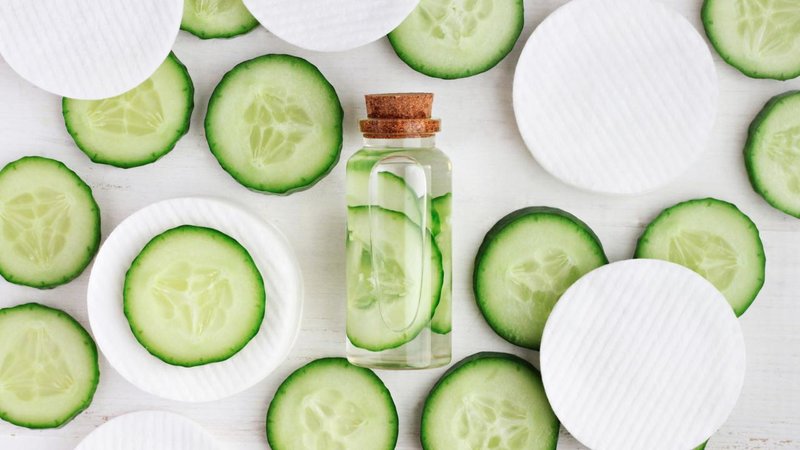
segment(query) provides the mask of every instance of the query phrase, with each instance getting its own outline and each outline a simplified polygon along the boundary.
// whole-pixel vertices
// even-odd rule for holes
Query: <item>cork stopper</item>
[[[370,94],[365,96],[368,118],[360,121],[360,128],[366,138],[398,138],[429,137],[440,130],[440,119],[431,119],[433,97],[433,93],[391,93],[387,94]]]

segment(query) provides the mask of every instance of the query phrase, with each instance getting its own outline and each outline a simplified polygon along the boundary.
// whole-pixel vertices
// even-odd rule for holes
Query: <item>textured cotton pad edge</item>
[[[152,75],[168,56],[178,34],[183,8],[183,0],[93,0],[73,1],[51,0],[5,0],[0,3],[0,53],[12,69],[20,76],[43,90],[62,96],[79,99],[101,99],[119,95],[135,87]]]
[[[244,0],[245,5],[251,13],[268,30],[283,40],[304,49],[325,52],[335,52],[353,49],[375,41],[383,37],[399,25],[415,8],[419,0],[338,0],[334,9],[327,0]]]

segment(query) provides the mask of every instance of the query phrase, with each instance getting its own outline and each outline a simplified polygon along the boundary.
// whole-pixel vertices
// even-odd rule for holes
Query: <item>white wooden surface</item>
[[[472,260],[485,232],[504,214],[522,206],[545,205],[560,207],[581,217],[598,233],[612,261],[630,257],[642,228],[663,208],[692,197],[713,196],[734,202],[759,225],[768,257],[767,282],[757,301],[741,319],[749,354],[745,388],[732,416],[711,442],[709,449],[800,449],[800,298],[800,222],[771,208],[750,189],[741,158],[747,125],[765,102],[775,94],[800,87],[800,81],[780,82],[748,79],[716,58],[721,86],[720,111],[709,150],[689,172],[669,186],[651,194],[631,198],[599,196],[571,189],[546,174],[528,153],[516,129],[511,104],[511,88],[514,66],[524,42],[537,24],[565,0],[526,0],[526,25],[519,43],[505,61],[486,74],[459,81],[435,80],[416,73],[398,59],[385,39],[349,52],[330,54],[307,52],[284,43],[262,29],[232,40],[202,41],[181,32],[174,51],[187,66],[194,80],[196,105],[190,131],[171,153],[153,165],[126,170],[91,163],[74,145],[63,126],[59,98],[34,88],[16,75],[0,59],[0,165],[29,154],[45,155],[62,160],[91,185],[102,210],[102,229],[104,238],[127,215],[157,200],[188,195],[214,195],[241,203],[282,228],[300,258],[307,286],[302,331],[290,357],[280,369],[252,389],[225,400],[203,404],[183,404],[162,400],[139,391],[119,376],[101,356],[101,382],[91,408],[60,430],[32,431],[0,422],[0,449],[71,450],[88,432],[115,415],[143,409],[159,409],[181,413],[199,422],[231,448],[247,450],[267,448],[263,423],[270,399],[281,380],[299,366],[317,357],[344,354],[344,279],[343,275],[344,165],[341,161],[330,175],[312,189],[283,198],[250,192],[236,183],[219,166],[206,147],[202,125],[209,94],[222,75],[236,63],[268,52],[302,55],[318,66],[337,89],[345,110],[345,138],[342,162],[360,146],[356,120],[364,115],[363,94],[372,92],[435,91],[435,114],[444,120],[438,143],[454,161],[454,361],[481,350],[511,351],[537,363],[537,354],[513,346],[494,335],[478,312],[471,291]],[[395,397],[401,421],[398,449],[418,449],[418,419],[424,396],[444,369],[415,372],[379,372]],[[42,291],[0,282],[0,307],[34,300],[65,309],[88,327],[85,300],[88,269],[79,279],[57,289]],[[663,0],[690,19],[699,30],[700,0]],[[583,448],[563,432],[559,449]]]

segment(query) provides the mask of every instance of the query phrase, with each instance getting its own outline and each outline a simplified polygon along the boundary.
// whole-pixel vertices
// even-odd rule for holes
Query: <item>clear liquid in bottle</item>
[[[439,128],[439,120],[430,118],[432,94],[384,94],[367,96],[368,118],[360,123],[365,136],[364,145],[347,163],[347,356],[352,363],[366,367],[392,369],[422,369],[449,364],[451,353],[450,333],[451,329],[451,163],[445,154],[434,146],[434,134]]]

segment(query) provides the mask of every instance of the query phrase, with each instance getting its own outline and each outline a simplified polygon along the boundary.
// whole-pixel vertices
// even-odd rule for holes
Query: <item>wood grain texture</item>
[[[714,55],[721,83],[720,108],[709,149],[689,172],[662,190],[635,197],[599,196],[569,188],[545,173],[527,151],[516,128],[511,103],[512,74],[524,42],[538,23],[565,0],[526,0],[526,27],[514,51],[495,69],[473,78],[446,82],[416,73],[398,59],[385,39],[356,50],[330,54],[306,52],[281,41],[262,29],[231,40],[202,41],[182,31],[175,46],[175,53],[186,64],[195,83],[195,109],[190,130],[173,151],[155,164],[128,170],[93,164],[77,149],[64,129],[59,98],[28,85],[0,60],[0,165],[31,153],[61,159],[90,184],[101,207],[103,237],[131,213],[157,200],[188,195],[212,195],[238,202],[274,223],[285,233],[298,254],[305,279],[306,295],[302,330],[290,357],[273,375],[249,390],[226,400],[203,404],[184,404],[159,399],[142,392],[123,380],[101,356],[101,383],[91,408],[60,430],[32,431],[0,422],[0,449],[69,450],[98,425],[119,414],[144,409],[160,409],[180,413],[199,422],[232,449],[252,450],[267,448],[264,423],[268,403],[282,379],[302,364],[322,356],[344,354],[344,165],[341,161],[329,176],[310,190],[282,198],[247,191],[223,171],[206,147],[202,124],[209,95],[221,76],[238,62],[267,53],[289,53],[307,58],[319,67],[337,89],[345,111],[344,162],[361,144],[356,121],[365,116],[363,94],[376,92],[435,91],[434,116],[443,118],[439,144],[454,162],[454,361],[482,350],[513,352],[538,364],[537,354],[509,345],[490,330],[475,305],[470,284],[473,257],[486,231],[504,214],[523,206],[548,205],[568,210],[588,223],[598,233],[612,261],[630,257],[642,228],[664,208],[689,197],[714,196],[736,203],[760,228],[768,257],[766,285],[752,307],[741,319],[747,347],[747,372],[744,389],[735,411],[707,448],[712,449],[800,449],[800,298],[800,221],[774,210],[750,189],[741,153],[750,121],[771,96],[800,87],[800,80],[785,82],[748,79]],[[394,395],[401,421],[398,449],[418,449],[419,414],[424,397],[444,369],[415,372],[378,371]],[[88,272],[68,285],[44,292],[0,282],[0,307],[34,300],[66,310],[88,327],[85,298]],[[700,0],[663,0],[701,29],[699,18]],[[583,448],[563,432],[559,450]]]

